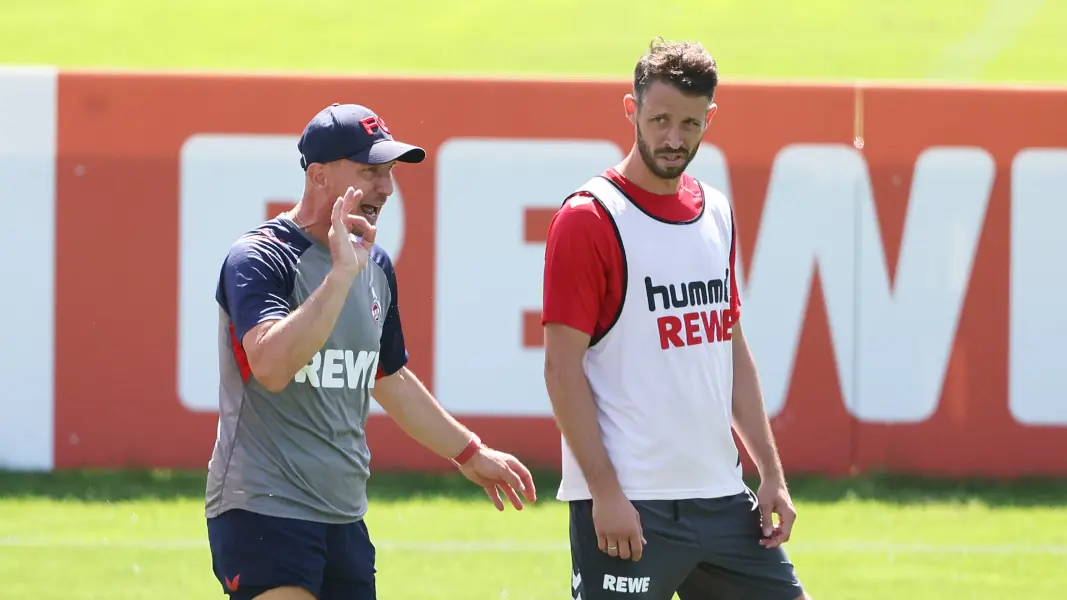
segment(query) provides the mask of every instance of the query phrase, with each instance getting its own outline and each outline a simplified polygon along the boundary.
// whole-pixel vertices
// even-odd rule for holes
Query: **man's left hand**
[[[768,480],[761,483],[757,493],[758,504],[761,515],[762,538],[759,544],[767,548],[777,548],[789,540],[797,514],[784,480]],[[778,525],[774,524],[772,514],[778,514]]]
[[[500,512],[505,508],[498,491],[503,490],[516,510],[522,510],[523,502],[519,493],[530,502],[536,501],[536,492],[532,477],[528,469],[514,456],[482,446],[474,456],[459,469],[469,480],[484,488],[487,494]]]

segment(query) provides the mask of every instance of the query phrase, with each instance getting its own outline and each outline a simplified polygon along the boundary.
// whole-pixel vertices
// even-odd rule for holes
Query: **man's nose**
[[[391,174],[385,174],[377,179],[375,188],[377,192],[386,196],[391,196],[394,190],[393,180]]]
[[[665,139],[665,146],[671,150],[677,150],[683,147],[684,144],[681,129],[673,127],[668,130]]]

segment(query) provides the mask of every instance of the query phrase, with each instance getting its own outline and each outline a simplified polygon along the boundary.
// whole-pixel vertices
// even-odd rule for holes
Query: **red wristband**
[[[452,462],[458,466],[464,466],[482,447],[480,440],[476,435],[472,435],[472,436],[466,447],[456,456],[451,459]]]

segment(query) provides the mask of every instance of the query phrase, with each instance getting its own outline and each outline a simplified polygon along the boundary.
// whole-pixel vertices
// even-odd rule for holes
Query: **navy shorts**
[[[287,518],[272,517],[235,509],[206,520],[214,572],[226,594],[234,600],[250,600],[269,590],[281,587],[299,587],[307,590],[320,600],[375,600],[375,549],[370,540],[366,524],[362,520],[347,524],[327,524]]]

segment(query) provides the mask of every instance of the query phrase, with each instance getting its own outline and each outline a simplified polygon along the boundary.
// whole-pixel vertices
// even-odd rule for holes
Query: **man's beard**
[[[672,180],[681,176],[694,158],[697,152],[698,147],[689,152],[684,148],[669,150],[665,149],[658,151],[658,154],[671,154],[680,152],[688,154],[683,164],[673,167],[661,167],[656,162],[656,155],[647,145],[638,126],[637,131],[637,146],[642,159],[645,164],[653,174],[662,179]]]

